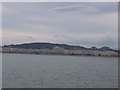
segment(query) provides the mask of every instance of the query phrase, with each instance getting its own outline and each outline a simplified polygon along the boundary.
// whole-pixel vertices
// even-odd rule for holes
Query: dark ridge
[[[111,48],[104,46],[106,47],[102,47],[98,50],[105,51],[111,51],[113,49],[109,49]]]
[[[2,47],[7,47],[16,48],[20,48],[31,49],[29,48],[36,49],[52,49],[52,48],[57,46],[62,47],[66,49],[75,49],[73,50],[82,49],[88,49],[86,48],[81,46],[77,46],[64,44],[60,44],[48,43],[26,43],[22,44],[18,44],[14,45],[15,44],[9,45],[5,45]]]
[[[89,49],[91,50],[98,50],[98,48],[94,46]]]
[[[90,48],[87,48],[82,46],[78,46],[63,44],[53,43],[49,43],[45,42],[47,43],[43,42],[39,42],[41,43],[37,42],[37,43],[29,43],[19,44],[13,45],[15,44],[8,45],[1,46],[4,47],[19,48],[30,49],[52,49],[54,47],[58,46],[59,47],[63,47],[65,49],[71,50],[69,49],[76,50],[95,50],[108,51],[113,50],[111,48],[104,46],[106,47],[102,47],[98,49],[98,48],[94,46]]]

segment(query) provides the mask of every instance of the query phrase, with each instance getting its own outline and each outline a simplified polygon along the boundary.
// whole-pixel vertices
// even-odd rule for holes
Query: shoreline
[[[115,57],[119,58],[120,56],[105,56],[93,55],[74,55],[70,54],[72,55],[66,54],[41,54],[29,53],[14,53],[4,52],[0,52],[2,54],[15,54],[28,55],[37,55],[37,56],[41,55],[45,55],[49,56],[47,55],[52,56],[77,56],[90,57]]]

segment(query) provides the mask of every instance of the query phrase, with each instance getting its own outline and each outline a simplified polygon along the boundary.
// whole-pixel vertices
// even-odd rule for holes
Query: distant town
[[[43,55],[41,54],[50,55],[70,55],[85,56],[105,56],[112,57],[116,57],[120,56],[120,54],[118,50],[114,50],[109,48],[110,47],[105,47],[99,48],[99,49],[94,46],[90,48],[87,48],[79,46],[75,46],[63,44],[46,43],[25,43],[27,44],[12,45],[14,44],[10,45],[5,45],[0,48],[0,52],[3,53],[19,53],[26,54],[30,54]]]

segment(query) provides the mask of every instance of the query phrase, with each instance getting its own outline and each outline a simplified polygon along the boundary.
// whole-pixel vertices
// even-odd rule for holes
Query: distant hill
[[[76,50],[98,50],[107,51],[111,51],[112,49],[108,47],[105,47],[97,48],[94,46],[90,48],[88,48],[80,46],[69,45],[65,44],[51,43],[25,43],[23,44],[19,44],[13,45],[15,44],[9,45],[5,45],[2,47],[7,47],[16,48],[20,48],[31,49],[29,48],[36,49],[52,49],[54,47],[58,46],[59,47],[63,47],[65,49],[71,50],[69,49]]]

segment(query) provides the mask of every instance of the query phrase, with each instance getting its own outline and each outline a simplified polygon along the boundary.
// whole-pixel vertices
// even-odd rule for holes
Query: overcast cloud
[[[78,2],[74,3],[74,2],[65,3],[60,2],[60,3],[49,2],[43,3],[44,2],[34,3],[36,2],[12,3],[14,2],[6,3],[4,2],[2,5],[2,16],[3,22],[2,20],[3,30],[3,44],[12,44],[30,42],[49,42],[62,43],[75,45],[79,45],[87,47],[95,46],[100,47],[104,46],[108,46],[112,48],[117,48],[118,46],[118,9],[117,2],[102,2],[104,3],[96,2],[97,3],[91,2],[85,2],[87,3],[82,2]]]

